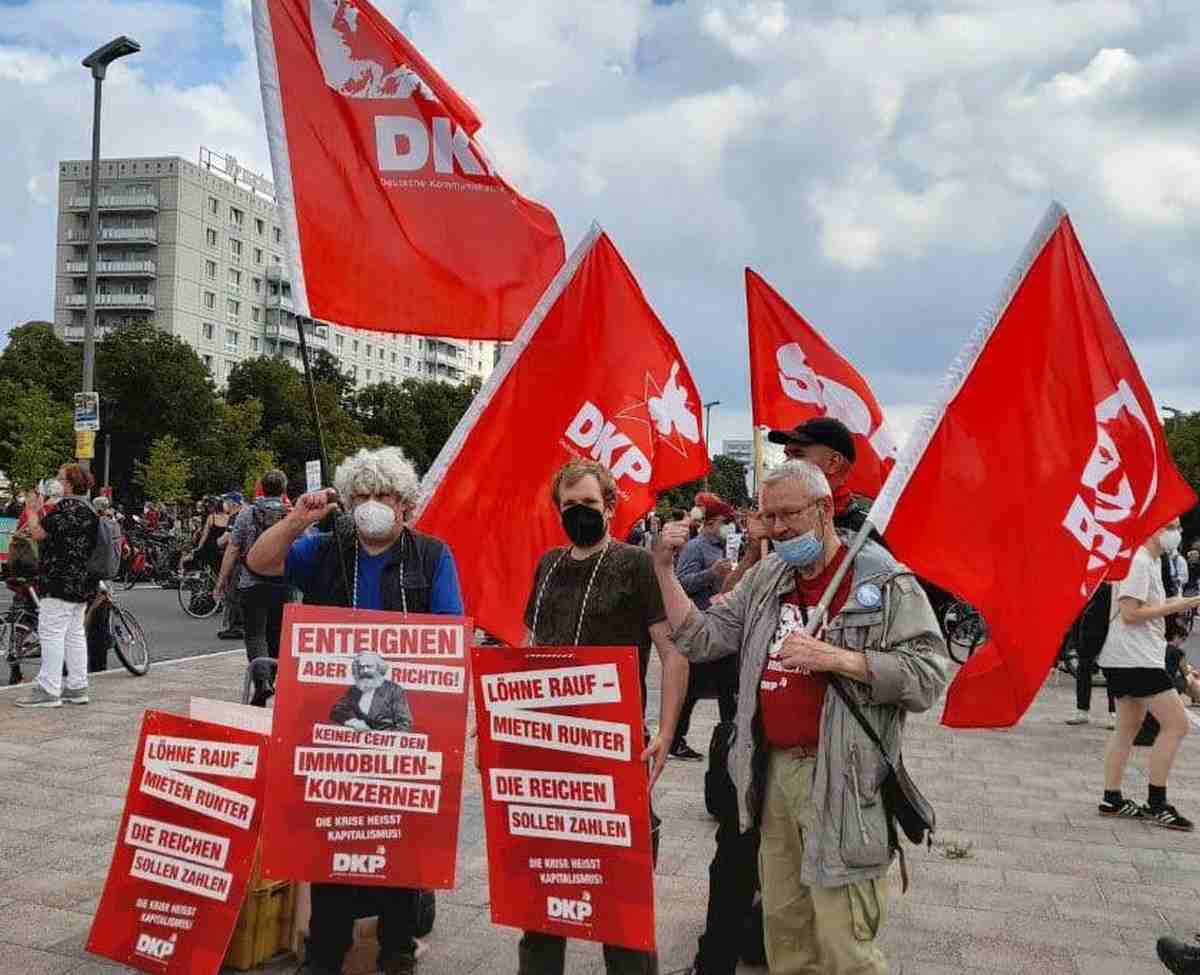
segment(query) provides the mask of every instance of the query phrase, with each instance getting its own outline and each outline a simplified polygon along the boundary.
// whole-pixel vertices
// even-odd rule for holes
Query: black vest
[[[446,545],[442,541],[407,528],[386,553],[388,557],[381,579],[383,610],[401,612],[406,605],[409,613],[430,613],[433,580]],[[334,532],[322,537],[318,566],[312,587],[303,594],[306,605],[352,606],[348,586],[353,585],[356,551],[353,523],[349,516],[338,516]],[[339,549],[345,568],[344,574],[338,563]],[[400,592],[403,577],[403,598]]]

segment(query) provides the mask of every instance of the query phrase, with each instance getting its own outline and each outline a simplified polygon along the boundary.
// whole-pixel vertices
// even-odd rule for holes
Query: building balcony
[[[102,245],[115,242],[124,243],[157,243],[157,231],[155,227],[101,227],[98,243]],[[90,238],[87,228],[67,230],[67,238],[68,242],[87,243]]]
[[[97,261],[97,274],[101,276],[134,277],[156,277],[156,261]],[[67,261],[66,266],[66,271],[69,275],[79,277],[87,277],[87,261]]]
[[[140,308],[153,309],[155,305],[155,295],[147,293],[101,293],[96,295],[96,308]],[[71,307],[86,307],[87,299],[86,294],[71,294],[66,297],[66,306]]]
[[[100,193],[98,207],[102,211],[156,211],[159,207],[159,198],[154,194],[137,193],[133,194],[110,194]],[[90,195],[81,195],[71,198],[68,204],[68,208],[73,211],[87,211],[90,207]]]
[[[65,325],[63,333],[64,341],[71,342],[82,342],[85,338],[85,326],[81,325]],[[112,326],[103,326],[97,322],[95,330],[95,337],[97,341],[101,341],[105,338],[114,330]]]
[[[274,315],[269,315],[263,331],[265,337],[279,342],[298,346],[299,342],[298,328],[294,317],[286,317],[281,324],[276,320]],[[329,326],[311,325],[307,328],[307,339],[309,344],[322,347],[327,347],[329,343]]]

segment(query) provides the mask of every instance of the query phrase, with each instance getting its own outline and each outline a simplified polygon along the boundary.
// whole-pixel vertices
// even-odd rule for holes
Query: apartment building
[[[300,367],[298,323],[294,313],[279,211],[269,181],[240,167],[235,159],[202,148],[196,164],[176,156],[101,160],[100,169],[96,320],[98,340],[121,324],[145,320],[194,346],[218,383],[223,385],[237,361],[262,355],[279,356]],[[347,329],[335,323],[317,322],[305,327],[309,348],[329,350],[360,386],[418,378],[460,383],[490,375],[497,358],[497,343]],[[54,321],[57,333],[67,341],[83,341],[86,309],[90,160],[60,161]]]

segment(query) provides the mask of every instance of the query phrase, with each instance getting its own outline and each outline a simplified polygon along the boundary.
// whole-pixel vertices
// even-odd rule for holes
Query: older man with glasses
[[[729,758],[742,830],[761,829],[759,856],[767,959],[772,975],[884,973],[888,966],[876,942],[887,911],[887,872],[896,848],[895,834],[879,792],[886,770],[885,760],[839,693],[827,693],[834,680],[871,723],[891,758],[899,755],[905,714],[930,708],[945,687],[944,644],[933,612],[917,580],[881,547],[869,541],[852,560],[814,636],[805,632],[811,614],[849,555],[850,535],[834,528],[833,496],[823,471],[807,460],[787,461],[767,475],[762,485],[760,516],[774,543],[774,553],[756,565],[727,597],[702,612],[693,604],[674,575],[674,552],[688,541],[685,525],[667,525],[655,550],[655,566],[674,640],[688,660],[703,661],[739,654],[740,684],[735,736]]]

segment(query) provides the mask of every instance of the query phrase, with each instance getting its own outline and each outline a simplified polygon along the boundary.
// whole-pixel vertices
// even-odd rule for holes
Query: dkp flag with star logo
[[[626,263],[600,227],[594,225],[536,306],[502,362],[481,391],[426,476],[416,527],[446,541],[457,556],[464,600],[479,626],[514,645],[524,639],[523,603],[540,555],[567,541],[550,494],[551,478],[564,463],[577,458],[596,460],[611,471],[618,489],[610,529],[614,539],[624,539],[634,521],[652,508],[659,492],[703,476],[710,467],[701,422],[701,399],[675,342],[649,305]]]

